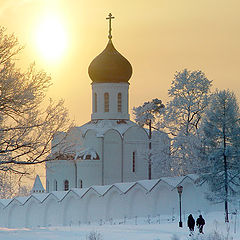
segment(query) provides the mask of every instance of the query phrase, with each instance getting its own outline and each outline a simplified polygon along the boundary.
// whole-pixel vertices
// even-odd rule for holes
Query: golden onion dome
[[[90,64],[88,70],[89,75],[91,79],[94,83],[111,83],[128,82],[132,74],[132,67],[128,60],[119,53],[115,48],[113,44],[111,39],[109,39],[108,43],[105,49],[96,57],[93,60]]]

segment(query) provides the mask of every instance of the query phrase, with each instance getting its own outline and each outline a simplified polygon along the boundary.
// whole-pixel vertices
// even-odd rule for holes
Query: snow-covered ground
[[[172,221],[171,217],[165,216],[155,218],[127,219],[121,221],[113,220],[112,222],[104,223],[98,223],[87,225],[81,225],[77,227],[54,227],[30,229],[14,229],[0,228],[0,240],[50,240],[54,239],[61,240],[87,240],[90,233],[94,232],[101,235],[102,240],[170,240],[177,239],[181,240],[194,239],[203,239],[210,240],[207,236],[215,231],[226,236],[227,234],[227,229],[229,226],[229,240],[240,240],[240,215],[230,215],[230,224],[226,225],[224,222],[224,212],[216,212],[203,215],[206,221],[206,224],[204,228],[204,235],[199,235],[197,229],[195,229],[195,238],[189,237],[189,232],[185,221],[182,229],[178,227],[178,219]],[[194,218],[199,217],[194,215]]]

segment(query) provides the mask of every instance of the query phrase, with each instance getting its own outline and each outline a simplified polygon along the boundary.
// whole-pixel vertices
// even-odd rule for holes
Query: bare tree
[[[46,108],[46,93],[51,83],[51,78],[46,72],[37,70],[35,64],[31,64],[27,70],[23,71],[16,67],[17,57],[22,48],[19,44],[17,38],[13,35],[6,35],[6,28],[0,27],[0,170],[7,171],[20,172],[18,165],[35,164],[46,161],[46,156],[50,153],[51,148],[50,144],[54,135],[61,131],[67,131],[69,123],[67,111],[63,104],[63,100],[56,102],[50,99]]]

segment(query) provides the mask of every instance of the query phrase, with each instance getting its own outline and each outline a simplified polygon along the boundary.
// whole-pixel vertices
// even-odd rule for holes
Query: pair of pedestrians
[[[193,235],[195,225],[195,221],[191,213],[188,217],[188,221],[187,222],[190,232],[190,236]],[[205,225],[205,221],[202,216],[203,215],[199,215],[199,217],[196,222],[196,225],[199,229],[199,233],[202,233],[203,235],[203,226]]]

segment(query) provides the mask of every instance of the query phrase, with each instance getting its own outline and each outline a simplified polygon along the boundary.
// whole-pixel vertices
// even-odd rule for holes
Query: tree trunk
[[[148,179],[150,180],[152,179],[151,168],[152,163],[151,158],[151,154],[152,156],[151,152],[152,146],[151,142],[152,138],[152,132],[151,119],[149,122],[149,147],[148,162]]]
[[[227,164],[226,147],[226,139],[225,122],[225,103],[224,106],[224,118],[223,133],[224,149],[223,148],[224,165],[224,176],[225,198],[225,222],[229,222],[228,215],[228,179]]]
[[[225,180],[224,178],[225,182],[225,222],[229,222],[228,215],[228,182],[227,167],[227,161],[226,156],[224,151],[224,168]]]

